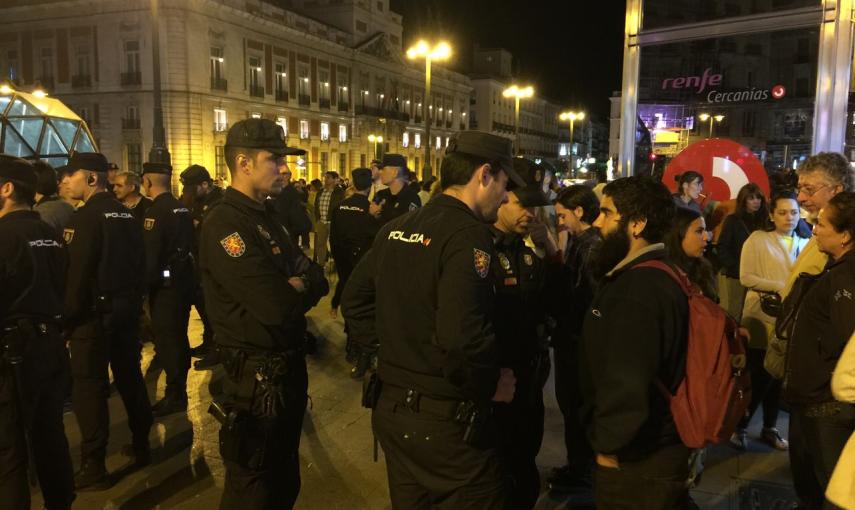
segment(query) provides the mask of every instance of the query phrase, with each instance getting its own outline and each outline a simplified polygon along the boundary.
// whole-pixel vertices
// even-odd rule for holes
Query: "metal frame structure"
[[[830,151],[842,152],[845,142],[848,100],[853,59],[853,28],[855,0],[817,0],[816,6],[646,30],[642,28],[643,0],[627,0],[621,106],[620,147],[618,170],[621,176],[628,176],[634,173],[636,127],[641,49],[649,46],[729,36],[763,33],[799,28],[820,27],[819,53],[817,67],[817,84],[815,98],[812,153]]]

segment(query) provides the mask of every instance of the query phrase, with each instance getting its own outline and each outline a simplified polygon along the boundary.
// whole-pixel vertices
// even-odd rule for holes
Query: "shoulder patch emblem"
[[[72,242],[75,231],[74,229],[65,228],[63,232],[63,239],[66,244],[70,244]]]
[[[153,218],[145,218],[144,221],[144,226],[145,230],[152,230],[154,227],[155,223],[155,219]]]
[[[476,248],[474,251],[474,266],[476,272],[481,279],[486,278],[489,272],[491,256],[486,252],[483,251]]]
[[[228,255],[235,258],[242,256],[245,252],[246,246],[240,235],[236,231],[221,240],[220,243]]]
[[[498,253],[499,260],[502,268],[506,270],[510,270],[510,262],[506,255],[502,252]]]

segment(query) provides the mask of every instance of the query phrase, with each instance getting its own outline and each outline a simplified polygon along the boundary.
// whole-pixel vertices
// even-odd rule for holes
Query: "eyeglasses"
[[[811,197],[821,190],[825,188],[831,187],[831,185],[824,185],[817,188],[813,188],[809,186],[796,186],[796,190],[799,194],[803,194],[808,197]]]

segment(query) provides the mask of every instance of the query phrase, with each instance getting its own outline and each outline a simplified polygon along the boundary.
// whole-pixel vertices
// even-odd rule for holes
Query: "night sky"
[[[620,90],[621,82],[625,2],[621,0],[565,0],[559,3],[536,0],[517,2],[506,0],[391,0],[392,10],[404,16],[404,49],[420,37],[449,40],[455,51],[455,59],[449,66],[462,72],[468,72],[471,65],[472,48],[476,43],[485,48],[502,47],[514,54],[514,73],[521,83],[529,82],[535,86],[536,93],[566,106],[597,114],[603,120],[607,120],[609,109],[608,99],[613,91]]]

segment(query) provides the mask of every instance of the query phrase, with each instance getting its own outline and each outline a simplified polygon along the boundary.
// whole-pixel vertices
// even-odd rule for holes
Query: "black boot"
[[[175,413],[186,412],[188,405],[187,397],[186,394],[182,396],[166,396],[152,406],[152,416],[155,418],[163,417]]]
[[[128,444],[123,446],[120,453],[124,456],[132,459],[132,462],[135,467],[143,467],[149,465],[151,462],[151,452],[149,444],[147,442],[144,444]]]
[[[103,461],[85,460],[82,465],[81,469],[74,475],[74,482],[76,490],[83,491],[95,491],[108,489],[111,485],[105,465]]]

